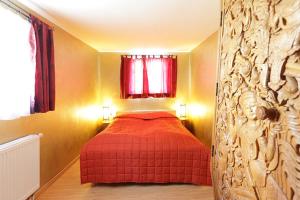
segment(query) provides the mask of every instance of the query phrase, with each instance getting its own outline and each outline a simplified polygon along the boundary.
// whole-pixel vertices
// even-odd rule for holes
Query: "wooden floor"
[[[79,168],[79,161],[78,161],[70,168],[55,182],[37,199],[42,200],[198,200],[202,199],[209,200],[213,200],[213,191],[212,187],[204,186],[200,186],[185,184],[172,184],[168,185],[160,184],[162,185],[156,184],[100,184],[94,185],[88,184],[80,185]]]

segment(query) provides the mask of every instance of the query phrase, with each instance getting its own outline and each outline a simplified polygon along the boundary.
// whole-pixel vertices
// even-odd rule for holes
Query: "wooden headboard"
[[[118,115],[132,113],[139,113],[143,112],[143,113],[147,112],[145,113],[150,112],[166,112],[176,115],[176,110],[126,110],[122,111],[119,111],[115,114]]]

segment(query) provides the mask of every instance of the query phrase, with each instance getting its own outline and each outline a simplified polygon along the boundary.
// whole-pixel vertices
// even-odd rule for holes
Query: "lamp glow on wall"
[[[78,118],[90,121],[94,121],[92,122],[99,120],[99,119],[101,116],[101,108],[100,106],[95,104],[96,105],[90,105],[83,107],[77,108],[75,111],[75,113]]]
[[[209,110],[207,106],[203,104],[197,103],[191,103],[189,106],[189,115],[192,117],[205,117],[207,114]]]

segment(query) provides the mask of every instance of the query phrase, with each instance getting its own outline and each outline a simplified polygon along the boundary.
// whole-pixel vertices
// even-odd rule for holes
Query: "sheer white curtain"
[[[132,74],[131,73],[130,85],[129,90],[130,94],[142,94],[143,92],[143,63],[142,59],[138,58],[134,59],[131,66],[131,70]]]
[[[31,107],[34,102],[35,74],[35,42],[34,33],[30,22],[4,7],[0,6],[0,25],[1,29],[0,34],[0,120],[6,120],[13,119],[30,114]]]
[[[149,87],[149,93],[152,94],[168,93],[167,86],[167,67],[165,63],[163,62],[161,58],[148,58],[146,62],[147,71]]]

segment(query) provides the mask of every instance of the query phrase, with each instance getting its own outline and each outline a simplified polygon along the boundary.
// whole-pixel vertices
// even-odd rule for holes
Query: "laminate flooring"
[[[79,160],[74,164],[46,190],[38,198],[38,200],[203,200],[213,200],[213,188],[208,186],[201,186],[186,184],[85,184],[81,185],[80,181]]]

